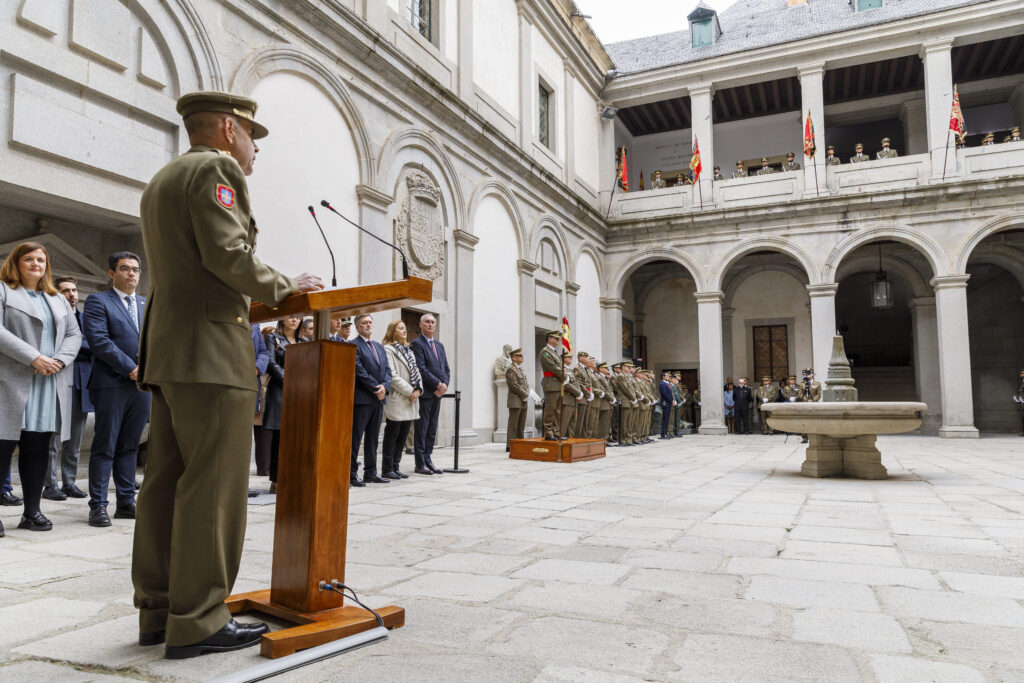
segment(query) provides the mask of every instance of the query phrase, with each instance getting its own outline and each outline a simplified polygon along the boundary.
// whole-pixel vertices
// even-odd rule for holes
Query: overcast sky
[[[601,41],[606,44],[635,38],[685,29],[687,25],[686,17],[696,6],[699,0],[575,0],[576,4],[583,13],[592,17],[588,20]],[[733,4],[736,0],[703,0],[719,12]]]

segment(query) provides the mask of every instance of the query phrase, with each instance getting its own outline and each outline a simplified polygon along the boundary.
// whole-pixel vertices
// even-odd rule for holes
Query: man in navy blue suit
[[[373,317],[367,314],[356,317],[355,323],[358,334],[354,342],[357,348],[355,374],[354,401],[352,426],[350,486],[365,486],[364,482],[379,483],[389,483],[388,479],[380,477],[377,468],[377,447],[386,396],[391,384],[391,371],[383,346],[370,338],[373,331]],[[360,440],[364,441],[364,476],[361,481],[357,473]]]
[[[135,474],[140,437],[150,415],[150,394],[139,390],[135,382],[138,372],[139,324],[143,316],[145,300],[135,293],[141,273],[141,260],[136,254],[125,251],[112,254],[107,261],[113,288],[88,296],[83,310],[84,334],[93,353],[93,370],[88,386],[95,411],[95,436],[92,444],[89,467],[90,526],[109,527],[111,522],[106,510],[108,504],[107,492],[112,472],[116,490],[116,518],[135,519]]]
[[[671,373],[663,372],[661,381],[659,385],[660,400],[662,409],[660,439],[669,439],[668,430],[672,407],[676,405],[673,395],[672,386],[668,378]]]
[[[421,474],[442,474],[442,470],[434,466],[431,458],[436,436],[441,398],[447,392],[450,379],[450,370],[443,345],[434,339],[436,331],[436,319],[432,314],[426,313],[420,317],[420,335],[410,345],[415,357],[423,382],[424,390],[419,400],[420,416],[414,427],[414,444],[415,472]]]

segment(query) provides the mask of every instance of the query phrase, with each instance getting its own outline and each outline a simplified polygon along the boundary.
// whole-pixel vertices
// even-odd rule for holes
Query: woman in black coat
[[[271,482],[270,493],[276,493],[279,456],[281,422],[284,382],[285,348],[290,344],[303,342],[298,331],[302,321],[301,316],[289,316],[278,322],[276,331],[270,334],[267,339],[267,347],[271,357],[266,368],[270,378],[266,394],[266,406],[263,419],[263,429],[272,432],[269,478]]]

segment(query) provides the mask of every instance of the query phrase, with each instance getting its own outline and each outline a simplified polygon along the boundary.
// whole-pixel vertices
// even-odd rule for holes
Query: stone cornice
[[[838,283],[823,283],[821,284],[815,284],[807,285],[806,287],[811,298],[820,297],[834,297],[838,288]]]
[[[526,260],[520,259],[517,262],[517,270],[520,275],[532,276],[539,267],[538,264]]]
[[[356,189],[357,198],[359,205],[377,209],[382,211],[386,211],[394,201],[394,197],[365,184],[357,184]]]
[[[813,63],[797,66],[797,72],[798,78],[803,79],[806,77],[823,76],[825,68],[825,61]]]
[[[943,276],[935,276],[929,282],[935,291],[946,289],[966,289],[970,275],[945,275]]]
[[[453,231],[453,237],[457,248],[467,249],[471,251],[474,250],[480,239],[479,237],[467,231],[457,229]]]
[[[599,299],[599,304],[602,309],[617,309],[621,311],[624,307],[625,301],[620,298],[607,298],[603,297]]]
[[[934,52],[950,52],[952,48],[954,40],[953,38],[944,38],[933,40],[922,42],[919,52],[919,56],[923,58],[928,54]]]
[[[577,283],[569,281],[565,281],[565,289],[568,294],[575,296],[581,288],[581,285]]]

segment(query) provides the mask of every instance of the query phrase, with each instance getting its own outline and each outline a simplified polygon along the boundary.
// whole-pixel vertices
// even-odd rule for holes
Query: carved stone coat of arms
[[[411,172],[406,177],[407,195],[401,206],[396,225],[396,239],[408,254],[411,275],[435,281],[443,272],[445,252],[444,231],[441,218],[440,191],[438,187],[430,177],[418,172]]]

